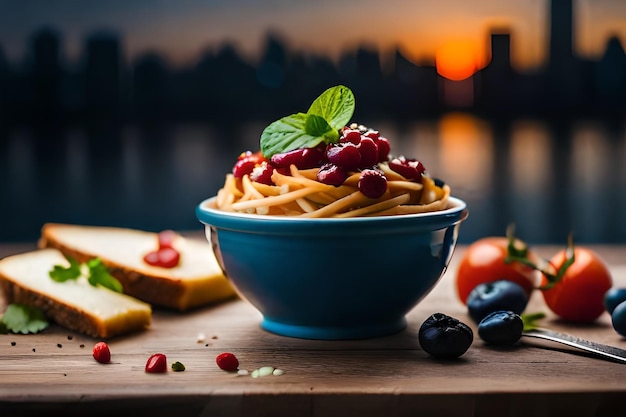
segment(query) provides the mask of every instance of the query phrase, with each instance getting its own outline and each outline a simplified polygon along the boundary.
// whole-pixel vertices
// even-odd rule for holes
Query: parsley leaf
[[[102,286],[116,292],[123,293],[123,288],[120,282],[108,272],[107,268],[102,262],[100,258],[94,258],[90,260],[85,264],[80,264],[74,259],[68,256],[67,258],[70,263],[70,267],[66,267],[59,265],[54,265],[53,269],[49,272],[50,277],[57,282],[63,282],[74,279],[75,280],[81,276],[83,270],[82,266],[85,265],[88,271],[87,278],[88,282],[93,286]]]
[[[26,334],[31,333],[37,333],[47,328],[49,324],[44,313],[39,309],[31,306],[20,304],[9,304],[1,320],[1,322],[9,332]]]
[[[260,147],[264,156],[268,158],[275,154],[301,148],[311,148],[323,143],[336,143],[339,138],[339,129],[343,128],[350,120],[353,114],[355,106],[355,101],[353,93],[349,88],[340,85],[328,89],[319,96],[311,105],[307,113],[298,113],[284,117],[272,123],[263,130],[260,141]]]
[[[87,264],[90,273],[88,279],[89,283],[94,286],[100,285],[109,289],[116,292],[122,293],[123,289],[121,283],[109,273],[105,265],[102,263],[100,258],[95,258],[90,260]]]
[[[70,263],[70,267],[66,267],[59,265],[54,265],[53,270],[49,272],[50,277],[57,282],[64,282],[72,279],[76,279],[80,276],[81,272],[80,265],[76,260],[68,256],[67,258]]]

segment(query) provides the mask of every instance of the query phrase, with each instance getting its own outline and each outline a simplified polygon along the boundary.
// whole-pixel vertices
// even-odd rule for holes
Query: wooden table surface
[[[104,365],[95,362],[90,353],[96,340],[55,326],[35,335],[0,335],[0,416],[58,414],[96,416],[127,412],[140,412],[144,415],[209,416],[482,416],[616,415],[613,410],[626,410],[626,365],[559,350],[548,350],[524,344],[511,348],[494,348],[486,345],[475,335],[474,343],[461,359],[447,362],[435,360],[420,349],[417,336],[418,327],[431,313],[440,312],[457,317],[477,330],[453,292],[455,269],[465,247],[459,246],[448,270],[438,285],[408,316],[408,329],[392,336],[365,340],[339,341],[304,340],[273,335],[259,328],[260,314],[242,300],[236,300],[184,314],[155,310],[151,328],[143,333],[111,340],[112,363]],[[607,312],[593,325],[575,326],[560,322],[547,310],[538,293],[534,295],[527,311],[545,311],[549,316],[541,323],[546,327],[626,349],[626,341],[613,330]],[[236,353],[242,369],[252,370],[268,365],[285,371],[283,375],[254,378],[225,372],[217,368],[214,357],[225,351]],[[626,285],[626,246],[592,246],[609,264],[616,285]],[[180,361],[186,366],[186,371],[161,374],[146,374],[144,368],[147,358],[157,352],[166,354],[169,362]],[[34,244],[0,245],[0,257],[34,248]],[[536,247],[540,255],[548,258],[558,247]],[[201,333],[206,338],[198,342]]]

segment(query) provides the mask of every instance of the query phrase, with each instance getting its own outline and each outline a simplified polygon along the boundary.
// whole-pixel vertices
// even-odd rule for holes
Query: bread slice
[[[105,338],[146,329],[151,323],[152,312],[150,305],[127,295],[115,292],[106,288],[89,284],[85,277],[64,282],[57,282],[50,278],[49,273],[55,265],[69,266],[69,262],[62,253],[54,249],[41,249],[11,256],[0,259],[0,283],[7,303],[16,303],[30,305],[41,309],[49,319],[66,328],[95,337]]]
[[[179,264],[172,268],[152,266],[143,261],[145,253],[156,250],[158,245],[158,234],[140,230],[116,227],[48,223],[43,226],[39,246],[55,248],[80,262],[99,257],[110,273],[120,281],[125,293],[156,306],[166,307],[182,311],[235,297],[235,291],[226,278],[216,260],[209,243],[205,240],[189,239],[178,235],[172,245],[180,254]]]

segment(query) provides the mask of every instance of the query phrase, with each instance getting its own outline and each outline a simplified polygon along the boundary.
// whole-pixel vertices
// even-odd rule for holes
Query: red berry
[[[301,148],[282,153],[276,154],[271,157],[271,163],[279,168],[287,168],[291,165],[295,165],[299,169],[306,169],[318,167],[324,156],[324,147],[317,146],[313,148]]]
[[[348,176],[348,174],[344,168],[330,163],[323,165],[319,170],[317,174],[317,180],[324,184],[336,186],[343,184]]]
[[[233,175],[237,178],[241,178],[245,175],[249,175],[256,166],[267,160],[260,151],[255,153],[248,151],[240,155],[232,170]]]
[[[219,354],[216,358],[216,362],[219,368],[226,371],[232,372],[237,370],[239,365],[239,361],[233,353],[228,352],[224,352]]]
[[[274,168],[269,162],[265,161],[258,165],[254,168],[250,174],[250,179],[255,182],[264,184],[269,185],[274,185],[274,184],[271,178],[272,174],[273,174]]]
[[[92,354],[95,360],[100,363],[109,363],[111,358],[111,354],[108,345],[104,342],[99,342],[94,345],[93,349]]]
[[[143,259],[148,264],[154,266],[166,268],[172,268],[178,265],[180,261],[180,253],[173,248],[169,247],[164,247],[146,254]]]
[[[361,155],[357,146],[350,142],[345,142],[337,145],[329,146],[326,152],[326,156],[329,162],[335,165],[343,167],[349,170],[353,170],[359,167],[361,159]]]
[[[178,265],[180,260],[180,256],[179,252],[172,248],[167,247],[158,250],[159,266],[166,268],[172,268]]]
[[[376,144],[378,148],[378,161],[381,162],[386,161],[389,159],[389,155],[390,151],[391,150],[389,140],[383,137],[379,137],[376,141]]]
[[[358,130],[349,129],[345,129],[343,132],[343,136],[341,137],[339,141],[342,142],[347,142],[352,143],[356,145],[360,143],[361,139],[361,132]]]
[[[373,139],[367,137],[363,137],[357,147],[359,151],[361,156],[361,160],[359,166],[363,168],[373,166],[378,163],[379,158],[378,153],[378,148],[376,144]]]
[[[425,172],[425,168],[423,164],[419,161],[415,159],[408,159],[403,156],[399,156],[401,157],[393,158],[389,163],[389,167],[394,171],[400,174],[406,178],[412,180],[417,180],[421,181],[422,174]]]
[[[372,130],[365,132],[363,136],[368,137],[376,141],[379,139],[380,135],[379,131],[373,130]]]
[[[150,356],[147,361],[145,367],[145,373],[163,373],[167,372],[167,359],[165,354],[157,353]]]
[[[373,169],[367,169],[363,170],[360,176],[358,184],[359,191],[369,198],[379,198],[386,192],[387,188],[387,180],[383,173],[377,170]]]
[[[247,159],[241,159],[236,162],[232,170],[233,175],[237,178],[241,178],[246,175],[250,174],[254,168],[256,164],[254,161]]]
[[[159,256],[158,251],[153,251],[146,254],[143,259],[147,264],[154,266],[159,266]]]
[[[165,231],[161,231],[158,235],[158,242],[159,248],[172,248],[173,246],[173,242],[175,239],[177,235],[177,233],[171,230],[163,230]]]

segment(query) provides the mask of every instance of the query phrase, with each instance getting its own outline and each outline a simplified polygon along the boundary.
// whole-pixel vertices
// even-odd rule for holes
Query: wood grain
[[[417,329],[431,313],[441,312],[457,317],[476,329],[453,292],[455,268],[465,247],[459,247],[448,270],[438,285],[408,316],[408,329],[391,336],[365,340],[323,341],[288,338],[271,334],[259,328],[260,314],[241,299],[185,313],[155,310],[152,328],[143,333],[111,340],[112,363],[104,365],[95,362],[90,351],[97,340],[54,326],[37,335],[0,335],[0,415],[49,415],[52,411],[69,415],[109,415],[121,412],[140,412],[154,415],[237,416],[385,416],[444,415],[464,416],[581,415],[607,415],[616,408],[626,406],[626,366],[586,356],[524,345],[497,349],[486,345],[476,337],[470,350],[458,361],[436,361],[421,350],[417,338]],[[574,326],[560,322],[549,313],[544,326],[599,342],[626,348],[626,341],[614,332],[606,312],[594,325]],[[285,370],[284,375],[253,378],[220,371],[214,358],[223,350],[237,354],[242,369],[252,370],[265,365]],[[616,285],[626,285],[626,246],[599,246],[594,248],[609,263]],[[187,370],[159,375],[144,373],[144,366],[148,356],[155,352],[166,353],[169,363],[181,361]],[[30,249],[27,245],[0,245],[0,256]],[[537,293],[532,299],[528,311],[548,311]],[[541,246],[539,253],[548,257],[559,248]],[[198,342],[199,333],[205,334],[205,341]]]

